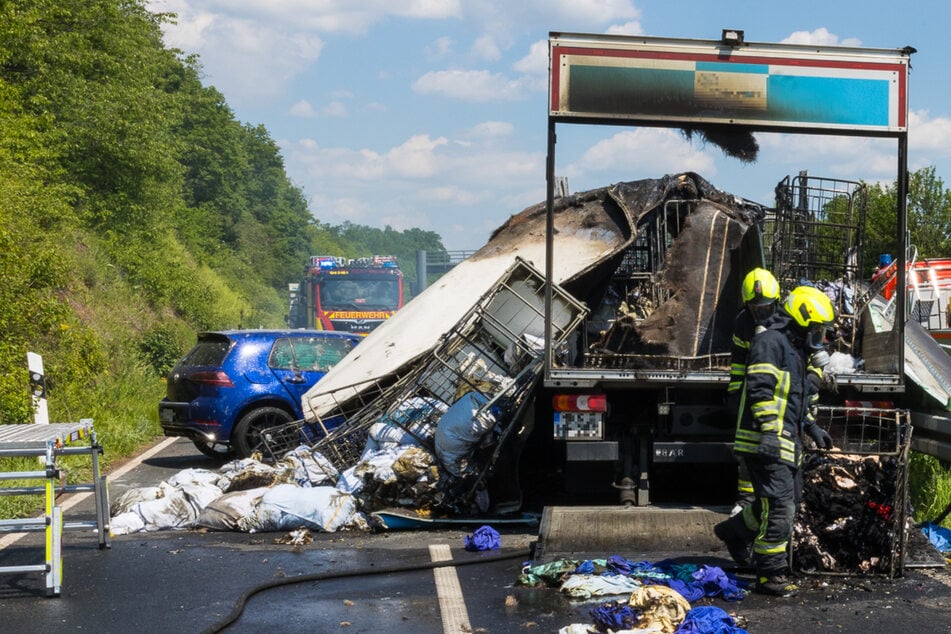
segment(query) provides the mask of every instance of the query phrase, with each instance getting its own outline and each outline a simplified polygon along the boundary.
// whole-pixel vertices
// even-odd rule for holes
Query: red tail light
[[[188,375],[188,380],[194,383],[198,383],[208,385],[213,385],[221,387],[234,387],[233,383],[225,372],[219,370],[217,371],[200,371]]]
[[[570,412],[607,412],[607,398],[605,394],[576,395],[570,394],[555,394],[553,397],[553,407],[555,411]]]

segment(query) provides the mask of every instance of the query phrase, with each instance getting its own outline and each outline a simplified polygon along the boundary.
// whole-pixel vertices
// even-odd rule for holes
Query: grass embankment
[[[934,520],[942,513],[951,501],[951,466],[942,463],[934,457],[918,453],[913,451],[909,463],[909,485],[911,502],[914,515],[914,520],[918,523]],[[951,528],[951,517],[945,517],[942,522],[943,526]]]

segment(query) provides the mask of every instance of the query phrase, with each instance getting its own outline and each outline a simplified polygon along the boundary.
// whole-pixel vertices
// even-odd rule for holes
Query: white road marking
[[[179,438],[174,437],[169,437],[151,449],[132,459],[124,465],[114,471],[107,474],[107,478],[118,478],[138,466],[144,461],[162,451]],[[72,508],[90,496],[95,492],[87,491],[68,495],[59,506],[63,513]],[[26,536],[26,533],[16,533],[8,534],[0,539],[0,550],[15,543]]]
[[[434,568],[434,577],[443,625],[444,634],[466,634],[472,632],[463,595],[456,571],[456,567],[446,567]],[[446,544],[430,544],[429,549],[432,562],[452,561],[451,548]]]

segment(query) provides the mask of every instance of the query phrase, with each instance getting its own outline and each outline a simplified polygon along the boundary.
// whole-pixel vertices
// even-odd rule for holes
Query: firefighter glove
[[[831,449],[833,446],[833,441],[829,433],[818,425],[810,425],[806,430],[809,435],[815,442],[817,447],[823,449]]]
[[[758,454],[763,457],[774,459],[779,459],[781,450],[780,439],[778,435],[774,433],[763,433],[760,439],[758,450]]]

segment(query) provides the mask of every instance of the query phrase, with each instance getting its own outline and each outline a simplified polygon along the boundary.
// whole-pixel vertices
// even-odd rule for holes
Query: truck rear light
[[[587,394],[583,395],[567,394],[555,394],[553,397],[553,407],[555,411],[566,412],[607,412],[607,398],[605,394]]]
[[[188,375],[188,380],[192,382],[207,385],[212,385],[222,387],[235,387],[230,378],[224,371],[219,370],[217,371],[199,371]]]

